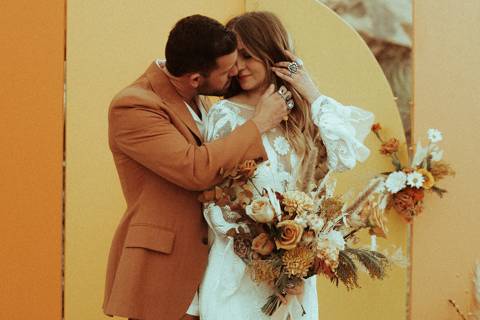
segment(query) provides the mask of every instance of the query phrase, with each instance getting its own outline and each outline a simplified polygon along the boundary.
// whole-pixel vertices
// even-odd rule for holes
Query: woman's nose
[[[240,57],[238,57],[236,62],[236,66],[238,71],[239,72],[245,68],[245,64],[242,58]]]

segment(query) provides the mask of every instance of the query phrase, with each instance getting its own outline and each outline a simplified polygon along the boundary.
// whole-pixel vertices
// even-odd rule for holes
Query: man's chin
[[[223,88],[219,89],[207,89],[200,92],[198,93],[202,95],[212,96],[216,96],[221,97],[225,95],[230,87],[231,81],[229,81]]]
[[[222,97],[226,94],[227,91],[225,90],[221,90],[223,91],[213,91],[209,93],[203,95],[213,96]]]

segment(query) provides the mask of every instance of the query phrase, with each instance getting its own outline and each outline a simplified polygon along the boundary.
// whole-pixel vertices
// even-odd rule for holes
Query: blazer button
[[[208,245],[208,238],[207,237],[203,237],[202,239],[202,243],[205,245]]]

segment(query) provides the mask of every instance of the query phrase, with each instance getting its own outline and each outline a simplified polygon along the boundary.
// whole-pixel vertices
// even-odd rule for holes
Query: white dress
[[[303,296],[287,296],[290,303],[281,306],[271,318],[262,313],[261,308],[273,292],[268,286],[255,284],[246,272],[246,264],[233,252],[233,239],[226,236],[226,232],[236,225],[228,222],[228,208],[222,208],[211,204],[203,210],[205,218],[209,225],[211,246],[207,268],[199,290],[200,319],[205,320],[286,320],[289,315],[291,320],[318,320],[318,305],[315,276],[305,280]],[[363,143],[373,123],[373,114],[353,106],[345,106],[326,96],[321,96],[311,106],[313,122],[319,127],[320,134],[327,151],[328,165],[330,170],[341,171],[353,168],[357,161],[364,161],[369,155],[369,150]],[[281,192],[295,188],[298,157],[280,130],[276,128],[262,135],[262,141],[269,159],[258,166],[254,182],[259,189],[268,188]],[[211,108],[207,117],[205,131],[206,141],[211,141],[225,136],[252,117],[255,112],[254,107],[225,100],[221,100]],[[302,306],[305,312],[302,317]]]

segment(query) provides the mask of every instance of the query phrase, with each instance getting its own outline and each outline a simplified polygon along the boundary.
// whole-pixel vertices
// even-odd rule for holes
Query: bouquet
[[[425,191],[433,192],[442,197],[448,191],[438,186],[438,181],[450,175],[455,175],[455,172],[447,162],[442,161],[443,152],[437,144],[443,139],[441,131],[434,129],[428,129],[428,145],[425,147],[418,141],[412,161],[409,165],[403,165],[398,156],[399,140],[395,138],[391,138],[385,141],[380,134],[382,127],[379,123],[372,125],[372,130],[375,134],[382,144],[379,150],[381,154],[391,157],[395,171],[384,173],[384,192],[388,197],[388,201],[389,207],[393,207],[407,222],[411,222],[413,218],[421,213],[423,209],[423,202]]]
[[[384,195],[378,192],[382,179],[372,180],[366,189],[348,203],[342,196],[334,195],[335,183],[328,173],[320,184],[314,183],[312,170],[307,170],[299,180],[302,184],[296,189],[281,192],[266,188],[261,189],[254,184],[258,161],[251,160],[243,163],[229,172],[221,172],[225,182],[201,194],[199,201],[207,204],[221,206],[225,220],[237,226],[228,230],[227,236],[234,238],[234,251],[245,263],[252,280],[257,283],[265,283],[271,287],[272,293],[261,310],[270,317],[290,293],[301,285],[303,280],[314,275],[323,275],[337,285],[341,282],[349,289],[359,287],[358,280],[359,265],[365,267],[372,279],[383,279],[389,262],[386,256],[376,251],[363,248],[355,248],[356,233],[363,229],[369,229],[371,234],[385,236],[386,230],[383,212],[386,203]]]

